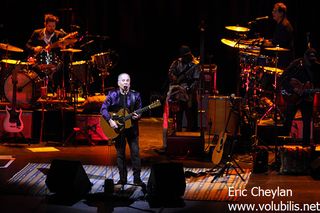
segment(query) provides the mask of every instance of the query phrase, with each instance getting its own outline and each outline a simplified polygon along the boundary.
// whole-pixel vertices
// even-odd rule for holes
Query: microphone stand
[[[205,43],[205,21],[202,19],[199,26],[200,34],[200,66],[201,70],[200,77],[200,83],[198,91],[200,95],[200,100],[199,98],[200,104],[200,110],[197,111],[200,112],[200,121],[199,119],[200,125],[200,133],[201,139],[203,144],[205,144],[204,132],[203,127],[203,115],[205,112],[203,108],[203,93],[204,89],[203,80],[203,66],[204,62],[205,48],[204,49]]]

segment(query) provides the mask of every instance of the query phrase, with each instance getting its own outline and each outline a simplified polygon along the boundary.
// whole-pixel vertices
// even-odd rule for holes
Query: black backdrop
[[[122,72],[128,72],[132,78],[132,87],[142,93],[145,104],[149,102],[150,94],[163,92],[162,88],[166,81],[168,67],[172,59],[177,56],[179,45],[184,44],[191,46],[195,55],[199,57],[200,41],[200,34],[199,25],[202,20],[205,24],[204,41],[205,63],[211,62],[218,65],[218,88],[221,94],[227,95],[236,91],[236,83],[239,72],[237,68],[237,51],[221,43],[219,39],[233,37],[234,33],[224,29],[228,25],[234,25],[247,26],[247,22],[261,16],[271,16],[272,6],[277,1],[257,0],[225,0],[221,1],[205,0],[188,1],[184,0],[134,0],[130,1],[120,0],[58,0],[54,1],[44,0],[27,1],[9,0],[1,1],[0,42],[8,42],[13,45],[23,48],[33,29],[43,27],[43,14],[52,13],[61,18],[58,27],[70,32],[70,24],[79,25],[82,33],[87,32],[91,35],[101,35],[110,37],[110,39],[104,40],[95,39],[94,43],[86,51],[87,55],[106,51],[110,48],[118,53],[120,62],[107,79],[107,86],[116,86],[116,75]],[[306,36],[309,31],[311,40],[313,46],[318,49],[319,37],[317,33],[318,22],[320,14],[315,1],[309,0],[293,0],[284,2],[288,8],[288,16],[295,30],[296,57],[301,56],[306,48]],[[272,30],[272,18],[259,28],[260,36],[270,37]],[[19,53],[12,53],[10,58],[23,58],[27,55]],[[76,60],[82,60],[84,56],[80,55]]]

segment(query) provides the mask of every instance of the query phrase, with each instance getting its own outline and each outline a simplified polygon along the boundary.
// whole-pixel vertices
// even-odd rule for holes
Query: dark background
[[[113,50],[119,55],[119,63],[112,71],[106,82],[107,86],[116,86],[116,76],[122,72],[128,72],[132,79],[132,87],[142,93],[145,104],[149,103],[149,99],[152,94],[163,94],[167,75],[167,71],[172,59],[178,55],[179,45],[186,44],[191,47],[195,56],[199,56],[201,35],[204,37],[204,63],[215,63],[218,67],[218,88],[221,94],[228,95],[236,91],[236,85],[239,74],[237,59],[237,50],[221,43],[220,38],[232,38],[238,36],[233,32],[226,30],[224,26],[237,25],[248,27],[247,23],[257,17],[266,16],[272,17],[271,12],[275,1],[263,0],[225,0],[221,1],[205,0],[188,1],[184,0],[134,0],[130,1],[120,0],[59,0],[53,1],[37,0],[31,1],[5,0],[1,2],[0,27],[0,42],[5,42],[23,48],[34,29],[43,27],[43,17],[47,12],[56,15],[61,19],[56,29],[63,28],[66,32],[71,32],[70,24],[79,25],[81,34],[109,36],[111,38],[106,40],[97,39],[80,54],[76,55],[75,60],[85,60],[93,54]],[[295,33],[296,57],[301,57],[307,46],[306,41],[307,33],[310,32],[311,45],[318,49],[319,45],[318,24],[320,13],[316,1],[306,0],[282,1],[288,6],[288,17],[294,27]],[[274,21],[270,19],[262,22],[255,28],[260,37],[271,38]],[[24,53],[11,53],[10,58],[15,59],[24,59],[28,56]],[[201,21],[205,23],[205,31],[201,34],[199,27]],[[83,42],[87,41],[92,38],[85,38]]]

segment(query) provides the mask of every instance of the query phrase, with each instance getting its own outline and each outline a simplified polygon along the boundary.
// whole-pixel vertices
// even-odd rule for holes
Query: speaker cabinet
[[[21,119],[24,125],[24,127],[22,131],[21,131],[23,134],[25,138],[30,139],[32,138],[32,127],[33,113],[34,112],[30,111],[23,110]],[[0,128],[1,134],[5,134],[3,127],[3,123],[6,116],[6,110],[0,110]],[[8,135],[10,138],[11,134],[12,133],[7,133],[10,135]],[[14,137],[13,133],[12,136],[13,137]]]
[[[82,166],[80,161],[73,161],[56,159],[51,162],[51,165],[48,173],[45,182],[50,192],[55,193],[58,195],[63,195],[82,196],[88,193],[91,189],[92,185],[83,167]]]
[[[175,163],[169,162],[171,163],[159,163],[152,166],[147,186],[147,191],[148,197],[153,198],[164,199],[168,200],[181,198],[185,192],[186,185],[183,167],[183,163]]]
[[[176,132],[176,134],[171,136],[168,136],[167,141],[167,149],[166,154],[170,156],[184,156],[186,155],[195,157],[200,156],[203,154],[204,146],[204,142],[203,138],[200,133],[201,132]]]
[[[313,178],[319,180],[320,178],[320,157],[317,158],[311,162],[310,169],[310,173]]]

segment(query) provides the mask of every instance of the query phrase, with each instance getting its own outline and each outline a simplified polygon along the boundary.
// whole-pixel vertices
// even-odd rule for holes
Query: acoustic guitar
[[[221,162],[223,155],[224,145],[226,141],[227,137],[227,132],[225,131],[221,131],[223,132],[220,132],[218,141],[212,154],[212,160],[211,158],[212,164],[213,162],[216,166],[217,165]]]
[[[12,73],[12,82],[13,88],[12,101],[12,105],[10,109],[7,105],[6,108],[6,117],[4,118],[3,127],[6,132],[17,133],[22,131],[24,127],[24,125],[21,118],[22,114],[22,110],[21,107],[18,111],[16,108],[16,95],[18,79],[17,78],[17,73],[20,66],[18,64],[14,69]]]
[[[141,114],[146,111],[157,107],[161,106],[161,104],[159,100],[158,100],[147,106],[130,113],[125,109],[121,109],[117,112],[110,112],[111,118],[117,123],[118,127],[117,129],[114,129],[110,126],[108,121],[106,121],[102,116],[100,119],[100,125],[104,133],[109,139],[113,139],[115,138],[126,129],[130,128],[132,126],[131,119],[134,113]]]

